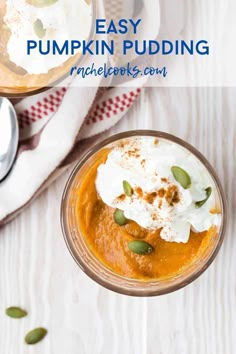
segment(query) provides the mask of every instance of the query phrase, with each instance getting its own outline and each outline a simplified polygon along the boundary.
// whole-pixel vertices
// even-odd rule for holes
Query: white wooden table
[[[236,89],[145,89],[140,100],[124,119],[111,133],[136,128],[151,128],[169,132],[189,141],[205,154],[218,172],[228,197],[229,221],[225,242],[215,262],[197,281],[182,290],[167,296],[152,298],[131,298],[113,293],[99,286],[82,273],[71,257],[64,243],[60,227],[59,212],[61,196],[68,173],[63,176],[46,191],[26,210],[16,219],[0,231],[0,354],[9,354],[158,354],[236,354],[236,249],[235,222],[236,204],[235,200],[236,152]],[[33,347],[27,347],[23,341],[24,335],[28,330],[38,326],[45,326],[49,332],[44,341]],[[29,311],[29,316],[21,320],[11,320],[4,315],[5,308],[12,305],[20,305]]]

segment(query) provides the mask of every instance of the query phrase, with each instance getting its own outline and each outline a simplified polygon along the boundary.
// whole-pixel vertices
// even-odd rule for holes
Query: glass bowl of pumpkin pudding
[[[78,64],[83,57],[80,51],[75,49],[75,55],[70,55],[71,51],[71,42],[87,40],[92,37],[93,29],[93,20],[95,12],[95,1],[89,0],[0,0],[0,7],[0,94],[5,96],[12,97],[25,96],[37,93],[43,90],[54,86],[64,79],[68,77],[71,69],[73,65]]]
[[[176,290],[188,284],[198,277],[213,261],[222,243],[226,224],[226,208],[224,195],[219,180],[207,160],[193,147],[180,139],[168,134],[154,131],[133,131],[120,134],[107,139],[90,150],[77,165],[69,178],[62,198],[61,213],[62,227],[66,243],[74,259],[86,274],[103,286],[119,293],[136,296],[151,296],[165,294]]]

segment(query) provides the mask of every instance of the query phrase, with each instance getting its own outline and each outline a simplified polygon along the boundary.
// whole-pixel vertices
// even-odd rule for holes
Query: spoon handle
[[[1,156],[0,154],[0,162],[2,162],[5,158],[6,154],[2,154]]]
[[[17,117],[14,107],[8,99],[0,97],[0,183],[4,180],[10,171],[15,161],[17,150],[19,138],[19,131]]]

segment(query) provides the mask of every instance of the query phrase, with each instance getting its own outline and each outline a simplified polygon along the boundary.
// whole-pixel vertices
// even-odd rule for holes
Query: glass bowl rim
[[[60,217],[62,230],[65,243],[72,257],[83,272],[98,284],[114,292],[124,295],[140,297],[150,297],[168,294],[178,290],[188,285],[198,278],[212,263],[216,257],[222,245],[225,235],[227,224],[227,205],[224,191],[220,181],[214,169],[203,154],[196,149],[193,145],[174,135],[162,131],[138,129],[119,133],[104,139],[90,148],[88,150],[78,161],[70,174],[65,186],[62,197],[61,202]],[[148,291],[147,289],[142,290],[131,290],[127,291],[120,286],[111,283],[100,278],[98,274],[92,271],[80,255],[74,253],[65,230],[64,213],[64,208],[70,187],[79,171],[89,159],[91,157],[98,151],[108,145],[122,139],[134,137],[136,136],[153,137],[162,138],[173,142],[188,150],[203,163],[214,182],[218,192],[221,206],[222,215],[222,219],[219,231],[218,239],[211,253],[207,258],[202,266],[197,271],[190,274],[187,278],[182,280],[176,284],[172,284],[167,287],[167,289],[161,289]],[[143,283],[155,283],[155,280],[151,280]],[[132,280],[142,283],[143,282],[133,278]]]

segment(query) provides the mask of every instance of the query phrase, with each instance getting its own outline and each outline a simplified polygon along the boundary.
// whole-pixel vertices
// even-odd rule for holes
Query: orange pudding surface
[[[116,273],[125,277],[143,280],[167,278],[177,275],[200,259],[203,254],[206,250],[212,238],[216,236],[215,226],[206,232],[198,233],[191,232],[189,240],[186,244],[182,243],[167,242],[160,237],[160,230],[152,231],[143,228],[133,221],[128,221],[126,225],[122,226],[117,225],[114,220],[114,209],[103,203],[96,190],[95,182],[97,173],[97,169],[99,165],[105,162],[109,151],[108,149],[103,149],[94,156],[94,157],[88,168],[86,168],[80,177],[81,182],[77,191],[77,221],[79,225],[80,231],[86,242],[89,248],[99,261]],[[154,249],[153,252],[147,255],[139,255],[132,252],[128,249],[128,244],[135,240],[142,240],[152,245]]]

